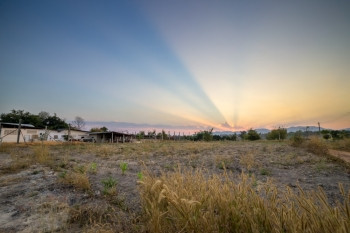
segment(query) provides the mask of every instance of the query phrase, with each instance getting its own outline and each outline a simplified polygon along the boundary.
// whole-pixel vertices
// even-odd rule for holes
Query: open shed
[[[127,142],[131,142],[132,140],[132,136],[133,135],[124,133],[112,131],[107,131],[109,132],[90,132],[88,136],[96,142],[108,143],[115,143],[122,142],[120,143]]]

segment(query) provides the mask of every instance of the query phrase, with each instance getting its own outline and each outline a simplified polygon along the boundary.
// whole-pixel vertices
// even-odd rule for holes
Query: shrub
[[[306,146],[308,151],[312,153],[320,155],[324,155],[328,154],[328,149],[326,143],[318,137],[311,137],[311,138],[308,142]]]
[[[304,139],[301,131],[296,131],[298,132],[295,132],[291,138],[292,144],[292,146],[298,147],[299,146],[304,142]]]

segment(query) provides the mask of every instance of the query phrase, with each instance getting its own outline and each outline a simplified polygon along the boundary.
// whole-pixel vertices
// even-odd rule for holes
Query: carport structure
[[[120,142],[122,143],[127,142],[131,142],[132,140],[132,136],[133,135],[124,133],[112,131],[107,131],[109,132],[91,132],[89,133],[89,137],[94,141],[100,143],[116,143]]]

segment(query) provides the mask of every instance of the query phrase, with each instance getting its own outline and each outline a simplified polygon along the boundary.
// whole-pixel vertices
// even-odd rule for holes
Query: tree
[[[287,129],[283,128],[277,128],[279,129],[274,129],[269,132],[266,137],[269,140],[281,140],[286,139],[287,135]]]
[[[246,139],[247,132],[245,131],[241,131],[239,136],[240,136],[241,139],[244,140]]]
[[[85,125],[85,121],[82,117],[78,116],[76,116],[74,121],[72,122],[74,127],[75,128],[79,130],[82,130],[83,129]]]
[[[155,138],[156,136],[156,130],[152,130],[154,131],[148,131],[147,135],[149,139],[150,138]]]
[[[92,128],[91,127],[90,132],[108,132],[108,128],[107,128],[104,126],[100,128],[94,127],[96,128]]]
[[[43,128],[47,126],[49,130],[50,129],[55,129],[53,130],[67,128],[68,126],[64,119],[57,117],[56,113],[52,116],[47,112],[42,111],[36,115],[30,113],[23,110],[13,110],[9,113],[3,113],[0,115],[1,119],[2,122],[13,123],[18,123],[20,119],[22,119],[22,123],[25,124],[31,124],[39,128]]]
[[[260,139],[260,136],[255,130],[251,129],[249,131],[248,129],[247,138],[247,139],[251,141],[258,140]]]
[[[136,136],[137,139],[144,139],[145,135],[145,131],[140,131]]]
[[[194,135],[194,140],[197,141],[202,141],[200,140],[207,141],[211,141],[213,140],[213,136],[212,134],[213,128],[209,130],[201,131],[199,132]]]

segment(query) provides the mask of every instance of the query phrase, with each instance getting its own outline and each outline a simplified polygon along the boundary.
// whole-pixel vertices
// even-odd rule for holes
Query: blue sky
[[[348,1],[292,1],[288,2],[272,1],[33,1],[1,0],[0,5],[0,112],[7,112],[13,109],[22,109],[34,113],[44,110],[70,120],[79,115],[88,121],[112,121],[142,124],[160,124],[175,127],[190,126],[213,127],[218,130],[297,125],[316,125],[319,120],[326,127],[341,128],[350,127],[350,7]]]

